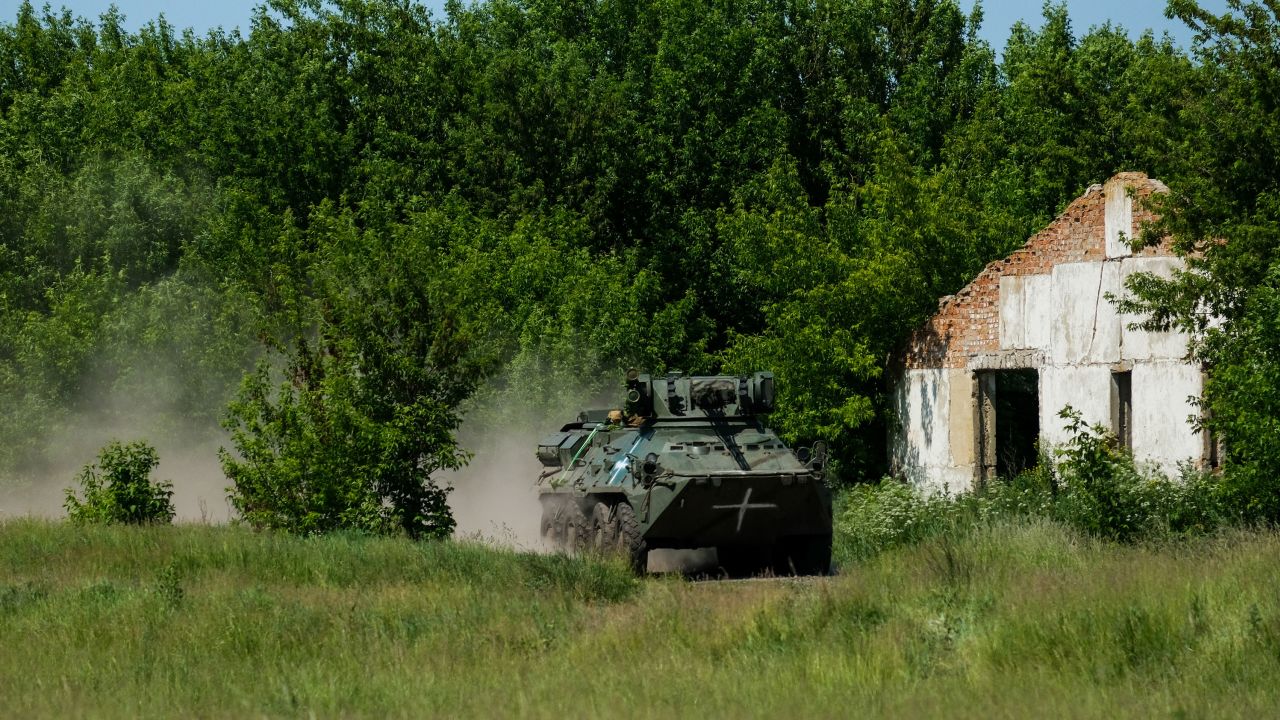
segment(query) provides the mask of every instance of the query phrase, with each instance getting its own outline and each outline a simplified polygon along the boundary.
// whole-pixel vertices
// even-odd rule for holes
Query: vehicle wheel
[[[618,549],[619,543],[617,524],[614,512],[607,503],[597,502],[593,508],[590,524],[590,547],[593,552],[601,555],[613,552]]]
[[[832,535],[814,535],[784,538],[779,542],[777,555],[774,565],[774,571],[779,575],[829,575],[831,571]]]
[[[643,537],[638,519],[632,506],[626,502],[621,502],[615,506],[613,514],[616,529],[617,547],[628,560],[633,570],[639,574],[643,574],[647,571],[648,549],[647,544]]]
[[[544,548],[554,551],[561,549],[562,535],[557,516],[557,508],[544,504],[542,510],[540,532]]]
[[[773,553],[769,547],[729,545],[731,546],[717,546],[717,556],[719,565],[726,575],[732,578],[751,577],[757,576],[770,566],[770,561],[773,557]]]
[[[567,502],[562,512],[564,531],[562,544],[564,551],[573,556],[581,555],[589,545],[589,523],[581,507],[575,501]]]

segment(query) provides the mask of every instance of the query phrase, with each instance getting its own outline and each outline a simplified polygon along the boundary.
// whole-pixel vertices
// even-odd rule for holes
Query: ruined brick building
[[[962,491],[987,478],[1010,475],[1035,463],[1037,442],[1045,449],[1068,439],[1058,412],[1067,404],[1082,412],[1086,421],[1110,427],[1137,458],[1174,471],[1179,461],[1203,461],[1211,448],[1188,420],[1197,411],[1190,399],[1201,394],[1202,368],[1189,361],[1185,335],[1129,329],[1136,318],[1120,315],[1106,295],[1123,295],[1125,278],[1137,271],[1167,275],[1181,263],[1165,246],[1132,251],[1128,243],[1149,217],[1140,200],[1166,187],[1140,173],[1121,173],[1074,200],[1060,216],[1006,259],[991,263],[965,289],[940,301],[938,312],[910,338],[895,376],[889,448],[893,472],[922,488]]]

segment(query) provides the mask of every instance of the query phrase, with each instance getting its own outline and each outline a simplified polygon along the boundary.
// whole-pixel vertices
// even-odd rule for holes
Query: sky
[[[247,32],[253,6],[260,4],[260,0],[204,0],[197,2],[164,2],[157,0],[115,0],[115,4],[126,17],[128,26],[133,29],[162,13],[177,28],[191,27],[199,33],[220,26],[228,30],[236,26]],[[1069,13],[1077,36],[1109,20],[1136,35],[1151,27],[1158,34],[1168,31],[1176,43],[1184,47],[1190,47],[1191,31],[1179,22],[1164,18],[1165,0],[1068,0]],[[981,35],[998,51],[1003,48],[1011,26],[1020,19],[1034,27],[1040,27],[1042,3],[1037,0],[1019,2],[1007,0],[988,0],[982,4],[985,17]],[[111,0],[47,0],[54,7],[65,6],[78,15],[95,19],[111,5]],[[0,21],[11,23],[22,0],[0,0]],[[1201,6],[1212,11],[1223,12],[1227,0],[1201,0]],[[424,0],[437,16],[442,15],[443,0]],[[959,0],[966,11],[972,7],[973,0]],[[32,0],[38,6],[46,0]]]

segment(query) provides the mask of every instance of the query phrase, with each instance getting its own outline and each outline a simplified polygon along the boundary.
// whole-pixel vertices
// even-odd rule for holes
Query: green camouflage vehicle
[[[586,550],[623,552],[639,572],[645,571],[648,551],[657,548],[716,548],[720,567],[729,574],[827,574],[831,561],[832,515],[830,491],[824,480],[825,445],[793,453],[762,421],[774,405],[774,375],[687,377],[676,374],[655,378],[633,371],[628,373],[626,402],[622,409],[585,411],[538,446],[537,456],[546,469],[539,479],[543,538],[548,545],[573,554]]]

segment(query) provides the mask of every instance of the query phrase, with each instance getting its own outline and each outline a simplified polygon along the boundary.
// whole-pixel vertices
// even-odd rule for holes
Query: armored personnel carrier
[[[719,566],[730,575],[775,574],[827,574],[831,563],[832,516],[830,491],[824,480],[825,445],[793,453],[763,421],[774,405],[774,375],[686,377],[676,374],[655,378],[632,370],[627,375],[626,401],[621,408],[586,411],[539,444],[537,455],[545,469],[538,481],[542,510],[541,529],[545,543],[572,554],[588,550],[624,553],[638,572],[645,572],[648,550],[660,548],[716,548]]]

